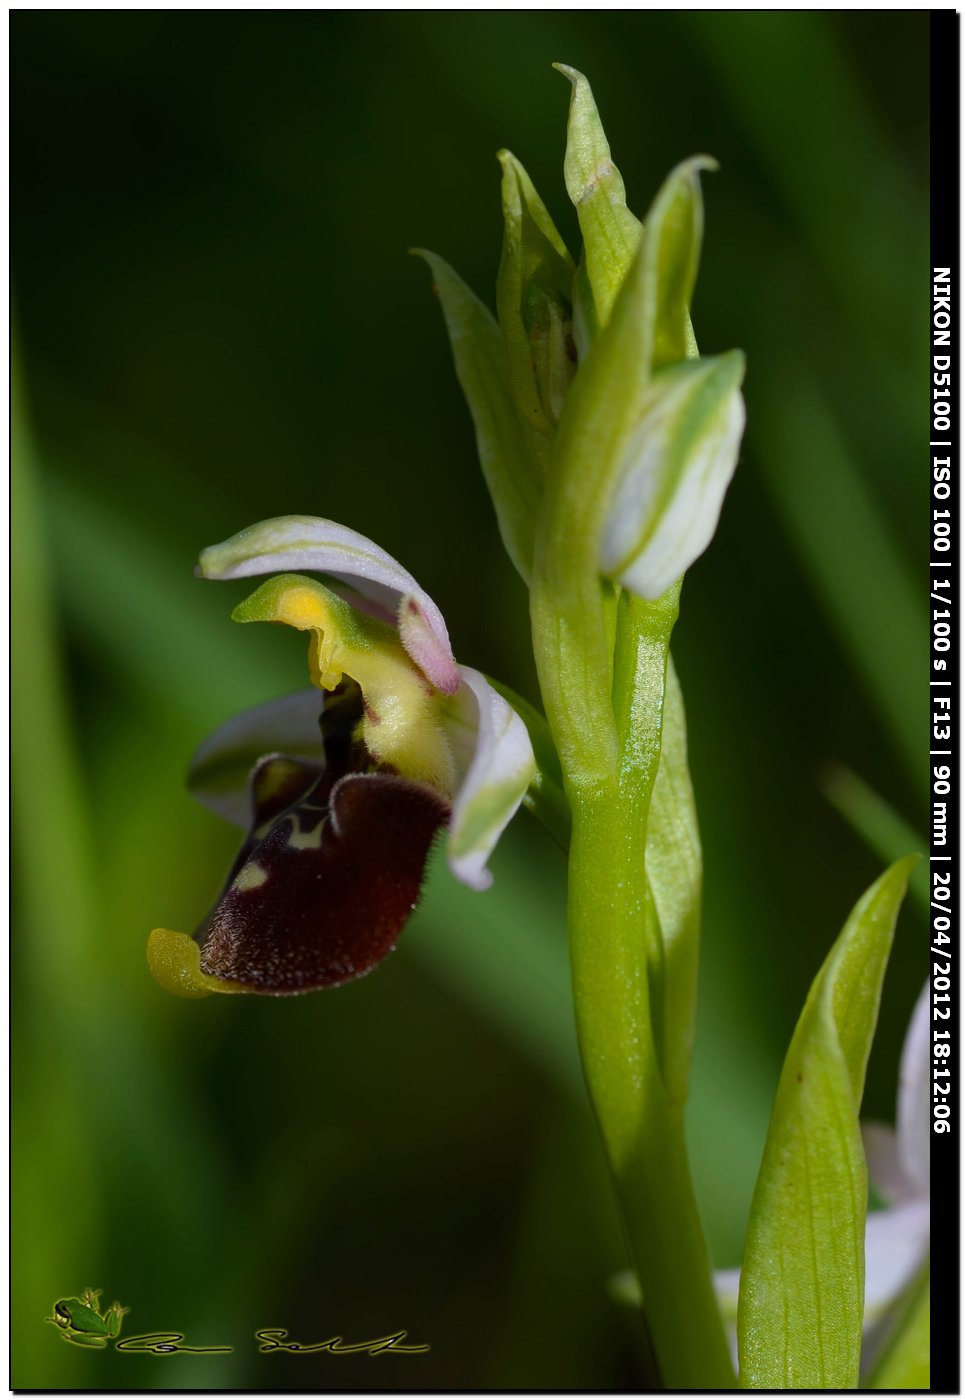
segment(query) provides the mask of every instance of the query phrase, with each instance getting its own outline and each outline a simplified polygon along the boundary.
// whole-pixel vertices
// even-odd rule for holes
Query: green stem
[[[661,1076],[653,1036],[647,963],[639,942],[639,872],[619,790],[613,787],[574,799],[569,894],[570,945],[575,1009],[584,1073],[609,1158],[633,1262],[643,1290],[646,1317],[664,1384],[671,1389],[732,1389],[734,1378],[711,1279],[710,1263],[687,1166],[682,1107],[670,1104]]]
[[[648,886],[645,853],[650,801],[661,752],[662,713],[669,638],[676,614],[677,589],[653,604],[623,606],[598,574],[598,550],[636,400],[634,393],[613,392],[617,369],[633,365],[645,381],[653,362],[652,323],[639,317],[638,297],[622,297],[608,327],[607,355],[590,354],[573,383],[561,421],[536,533],[531,591],[532,632],[544,708],[558,753],[572,818],[569,876],[570,954],[577,1025],[585,1076],[608,1154],[634,1264],[643,1289],[649,1331],[665,1385],[672,1388],[727,1389],[735,1384],[686,1158],[683,1117],[692,1023],[692,996],[667,993],[665,948]],[[655,271],[645,257],[636,274],[648,287]],[[672,1000],[674,1021],[671,1053],[664,1019]],[[665,1083],[660,1050],[672,1073]]]
[[[534,644],[548,718],[559,750],[572,816],[568,904],[574,1005],[585,1078],[607,1151],[632,1258],[644,1295],[647,1323],[665,1386],[677,1389],[728,1389],[735,1384],[686,1158],[682,1091],[667,1092],[657,1045],[665,995],[660,939],[649,900],[645,856],[649,803],[660,754],[663,699],[670,632],[676,615],[676,590],[660,604],[620,609],[614,666],[593,662],[606,634],[603,594],[575,571],[563,576],[537,568],[533,592]]]

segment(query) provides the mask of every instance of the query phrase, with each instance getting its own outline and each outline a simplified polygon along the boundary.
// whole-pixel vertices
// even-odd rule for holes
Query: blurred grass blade
[[[444,874],[442,860],[434,859],[413,928],[407,936],[406,946],[469,1005],[543,1070],[549,1080],[582,1103],[584,1091],[572,1014],[567,944],[560,931],[566,926],[562,862],[557,882],[532,883],[532,864],[515,841],[503,841],[493,857],[494,884],[483,896],[468,890]]]
[[[877,856],[887,862],[892,862],[902,854],[916,850],[925,852],[929,844],[885,800],[856,774],[843,765],[834,765],[827,770],[820,781],[820,786],[831,803]],[[928,865],[922,861],[913,871],[909,880],[909,893],[924,910],[928,909],[929,895]]]
[[[808,371],[797,362],[775,380],[772,393],[751,411],[759,444],[783,444],[779,455],[770,447],[759,453],[770,488],[789,534],[798,547],[817,594],[889,732],[907,772],[921,793],[928,773],[921,761],[921,735],[924,731],[926,694],[918,680],[927,670],[927,621],[919,590],[874,497],[865,484],[822,393]]]
[[[904,1390],[927,1390],[930,1386],[930,1272],[926,1269],[916,1288],[908,1310],[867,1382],[867,1389],[891,1391]]]
[[[915,857],[896,862],[859,900],[814,983],[795,1031],[782,1072],[750,1215],[741,1284],[738,1335],[742,1386],[758,1389],[852,1389],[858,1385],[864,1298],[864,1235],[867,1198],[867,1173],[858,1122],[864,1080],[895,923]]]
[[[51,1277],[72,1279],[94,1255],[103,1221],[101,1195],[94,1183],[70,1202],[68,1229],[45,1230],[52,1203],[62,1197],[64,1164],[96,1161],[96,1145],[82,1096],[59,1092],[52,1108],[49,1088],[59,1083],[66,1063],[79,1084],[90,1071],[78,1025],[91,972],[83,953],[89,938],[94,906],[91,845],[77,754],[68,717],[45,547],[45,532],[34,445],[26,416],[16,344],[11,354],[11,474],[13,526],[11,537],[11,641],[13,658],[11,689],[13,836],[18,867],[12,935],[13,968],[12,1184],[16,1206],[11,1219],[12,1259],[17,1280],[16,1307],[29,1307],[39,1318],[50,1305]],[[39,1326],[26,1328],[17,1340],[13,1379],[34,1369],[49,1341]],[[43,1364],[48,1385],[69,1384],[70,1367],[60,1348]],[[36,1026],[56,1027],[56,1034],[37,1037]]]
[[[92,874],[93,851],[80,767],[66,704],[67,689],[60,660],[35,451],[25,414],[18,362],[14,355],[12,379],[12,502],[17,524],[11,535],[11,577],[15,604],[11,613],[11,643],[17,662],[12,675],[12,726],[17,736],[12,766],[14,829],[25,909],[34,931],[20,949],[38,995],[48,989],[64,995],[64,979],[84,978],[85,964],[81,949],[89,931],[96,899]],[[56,821],[51,821],[51,793],[57,794]]]
[[[540,496],[539,473],[524,441],[509,384],[505,350],[499,328],[491,313],[442,258],[424,249],[413,250],[430,268],[442,307],[457,373],[475,425],[477,448],[485,479],[494,504],[501,536],[511,559],[524,580],[528,580],[532,558],[534,524]]]
[[[242,639],[228,640],[230,598],[200,584],[191,572],[192,560],[145,538],[143,527],[63,478],[50,476],[48,484],[52,536],[67,609],[73,621],[108,659],[116,673],[153,700],[158,692],[157,657],[164,656],[170,663],[164,673],[164,694],[175,712],[194,717],[200,734],[241,707],[266,699],[265,651],[256,654]],[[303,668],[289,672],[304,685]]]
[[[756,154],[770,184],[799,223],[866,352],[869,378],[880,386],[880,403],[899,406],[906,423],[918,430],[921,389],[913,368],[925,362],[927,317],[906,314],[909,303],[901,297],[880,295],[898,267],[916,267],[925,281],[928,275],[927,219],[910,218],[908,210],[921,206],[927,195],[902,164],[902,145],[883,137],[885,109],[870,100],[863,60],[852,46],[838,15],[825,12],[776,11],[738,14],[691,12],[684,22],[699,47],[704,50],[742,133],[742,159],[749,162]],[[856,172],[874,169],[873,177],[856,183]],[[887,241],[879,236],[884,227],[892,231]],[[914,173],[921,180],[924,166]]]

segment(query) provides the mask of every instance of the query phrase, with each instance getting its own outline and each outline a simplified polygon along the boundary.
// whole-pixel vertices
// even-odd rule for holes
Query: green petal
[[[553,434],[575,366],[571,298],[575,268],[561,238],[524,168],[509,151],[501,151],[504,238],[497,288],[497,311],[506,350],[510,381],[524,435],[542,474],[546,469]]]
[[[785,1060],[752,1206],[742,1274],[738,1327],[742,1386],[763,1389],[852,1389],[858,1384],[864,1297],[864,1240],[867,1197],[867,1175],[858,1122],[866,1065],[877,1018],[881,987],[898,912],[914,857],[895,862],[859,901],[812,986]]]
[[[540,493],[538,469],[523,436],[509,382],[504,345],[498,326],[489,311],[442,258],[426,250],[412,250],[430,266],[443,310],[459,380],[472,414],[480,460],[496,513],[502,539],[517,570],[528,581],[532,557],[534,524]]]

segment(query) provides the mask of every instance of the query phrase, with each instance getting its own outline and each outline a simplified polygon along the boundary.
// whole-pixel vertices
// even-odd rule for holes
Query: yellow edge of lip
[[[219,979],[203,972],[200,966],[200,946],[186,934],[158,927],[150,935],[147,947],[147,959],[152,974],[161,987],[173,994],[184,998],[195,999],[205,997],[212,993],[243,993],[252,990],[240,983]]]

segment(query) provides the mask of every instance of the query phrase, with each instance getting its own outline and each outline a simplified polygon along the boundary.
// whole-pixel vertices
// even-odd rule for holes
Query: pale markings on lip
[[[292,849],[298,850],[317,849],[321,847],[322,835],[327,820],[323,818],[317,825],[304,832],[297,829],[297,823],[292,819],[292,829],[287,840],[287,845]]]
[[[238,893],[258,888],[268,880],[268,872],[256,861],[249,861],[242,869],[234,881],[233,887]]]

